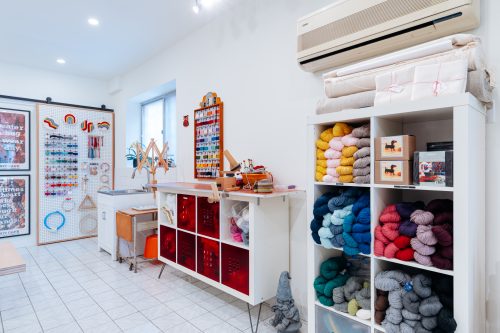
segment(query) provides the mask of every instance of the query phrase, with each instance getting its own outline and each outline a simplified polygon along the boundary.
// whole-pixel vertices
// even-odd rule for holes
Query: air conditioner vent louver
[[[367,8],[349,16],[338,20],[306,33],[300,36],[298,42],[299,51],[305,50],[310,48],[370,28],[391,20],[420,11],[426,8],[450,1],[451,0],[388,0],[374,6]]]

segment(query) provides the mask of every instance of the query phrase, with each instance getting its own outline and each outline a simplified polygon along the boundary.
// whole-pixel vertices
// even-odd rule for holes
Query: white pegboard
[[[97,194],[98,190],[107,188],[112,189],[114,185],[113,161],[114,147],[113,129],[114,125],[112,112],[66,107],[40,103],[37,107],[38,147],[38,201],[38,244],[44,244],[63,241],[97,235],[97,208],[78,210],[87,195],[97,206]],[[99,153],[95,151],[89,155],[88,147],[89,143],[89,137],[102,137],[102,146]],[[49,227],[55,229],[62,221],[64,215],[65,223],[58,231],[48,229],[45,225],[46,215],[55,213],[48,218],[47,223]],[[65,116],[70,114],[76,118],[76,122],[65,121]],[[52,128],[43,120],[50,118],[57,128]],[[49,186],[74,183],[78,185],[74,187],[62,186]],[[60,163],[63,159],[73,160],[77,163]],[[63,179],[53,179],[54,176],[75,177]],[[91,131],[83,130],[92,122]],[[61,193],[56,195],[47,195],[47,192],[52,193]],[[84,187],[84,178],[89,179]],[[72,139],[63,139],[59,137],[67,137]],[[72,211],[65,211],[70,209],[74,205]],[[72,167],[77,169],[67,170]],[[71,155],[67,153],[78,153]]]

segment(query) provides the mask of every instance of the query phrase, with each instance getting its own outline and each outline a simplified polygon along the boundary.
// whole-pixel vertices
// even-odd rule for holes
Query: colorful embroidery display
[[[81,127],[82,131],[90,133],[94,130],[94,126],[93,122],[87,121],[89,120],[85,120],[81,123]]]
[[[64,122],[69,125],[77,124],[76,123],[76,117],[72,114],[66,114],[64,118]]]
[[[110,123],[106,121],[101,121],[103,122],[99,122],[97,126],[99,128],[97,129],[105,130],[109,130],[111,125],[110,124]]]
[[[46,126],[51,129],[57,129],[59,126],[52,118],[46,117],[43,121]]]

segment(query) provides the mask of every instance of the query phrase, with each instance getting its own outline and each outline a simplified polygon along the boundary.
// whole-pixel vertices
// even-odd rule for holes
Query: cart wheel
[[[132,271],[133,269],[134,264],[132,262],[129,267],[129,271]]]

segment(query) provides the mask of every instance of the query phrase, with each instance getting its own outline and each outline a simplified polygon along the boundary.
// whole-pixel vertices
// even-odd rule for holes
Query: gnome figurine
[[[278,333],[294,333],[298,332],[302,325],[298,308],[294,304],[294,299],[293,299],[289,281],[290,277],[289,272],[285,271],[281,273],[277,290],[277,304],[272,307],[272,311],[275,313],[274,317],[270,320],[270,324],[277,329]]]

